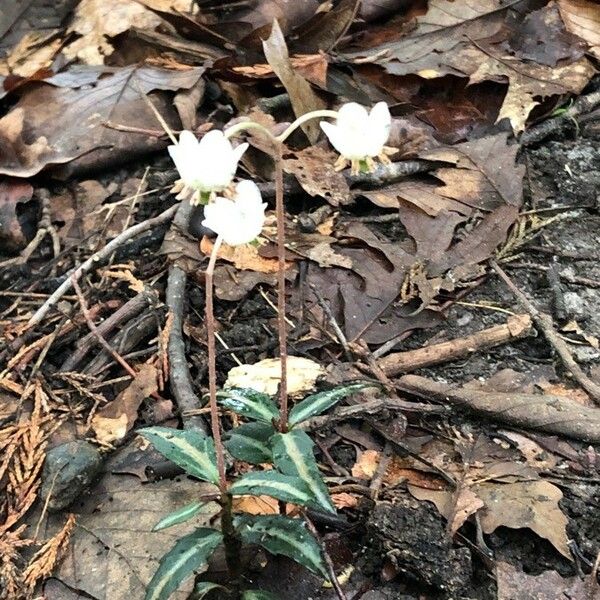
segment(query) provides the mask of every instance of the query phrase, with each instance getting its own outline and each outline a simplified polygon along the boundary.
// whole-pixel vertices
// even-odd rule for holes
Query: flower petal
[[[379,102],[373,108],[369,116],[369,131],[368,142],[366,145],[367,156],[372,157],[381,154],[383,147],[389,138],[391,127],[391,117],[388,106],[385,102]]]
[[[247,180],[237,183],[234,201],[219,197],[205,207],[204,212],[205,218],[202,224],[222,236],[226,243],[233,246],[245,244],[255,239],[261,233],[264,223],[265,217],[264,213],[266,204],[262,203],[260,191],[254,182]]]

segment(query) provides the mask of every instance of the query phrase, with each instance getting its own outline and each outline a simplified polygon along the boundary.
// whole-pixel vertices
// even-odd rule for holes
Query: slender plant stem
[[[302,115],[293,122],[278,136],[274,136],[267,128],[260,124],[253,121],[243,121],[232,126],[224,131],[225,138],[230,138],[243,131],[251,129],[256,129],[265,133],[274,141],[283,142],[299,127],[308,121],[317,118],[337,118],[338,114],[336,111],[328,110],[317,110]]]
[[[280,406],[280,428],[283,433],[287,430],[288,408],[287,381],[287,331],[286,318],[285,257],[285,230],[282,151],[282,144],[278,142],[275,145],[275,174],[276,196],[277,242],[278,268],[278,295],[277,302],[278,314],[277,318],[278,322],[279,350],[280,355],[281,379],[279,388]]]
[[[218,252],[223,240],[218,235],[212,249],[208,266],[205,273],[205,292],[206,302],[205,309],[207,336],[208,358],[209,401],[211,420],[211,428],[215,446],[220,491],[225,496],[227,488],[224,453],[221,435],[217,402],[216,367],[215,326],[213,298],[213,275]]]

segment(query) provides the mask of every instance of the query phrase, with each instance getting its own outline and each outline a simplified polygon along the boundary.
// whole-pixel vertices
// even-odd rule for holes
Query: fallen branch
[[[414,375],[406,375],[397,380],[397,387],[403,391],[425,399],[462,406],[486,416],[491,420],[527,429],[562,435],[575,439],[592,443],[600,443],[600,411],[580,404],[568,398],[554,395],[545,395],[505,392],[490,392],[477,389],[453,388],[445,384],[436,382],[427,378]]]
[[[152,297],[151,292],[145,291],[138,294],[129,300],[97,326],[97,331],[103,336],[109,333],[118,326],[141,313],[152,302]],[[78,342],[75,349],[68,357],[59,370],[65,372],[73,371],[97,341],[96,336],[92,331]]]
[[[183,321],[187,275],[185,271],[175,263],[169,267],[166,295],[166,304],[172,317],[172,323],[168,342],[169,376],[170,387],[179,409],[185,428],[196,428],[208,434],[208,429],[202,416],[193,413],[202,408],[202,401],[194,391],[187,361],[185,343],[183,336]],[[191,213],[192,208],[189,202],[185,201],[179,207],[172,226],[186,231]]]
[[[506,323],[488,328],[468,336],[408,351],[394,353],[382,358],[378,362],[384,373],[388,376],[394,376],[430,366],[463,358],[476,352],[500,345],[525,336],[530,333],[532,324],[531,319],[527,314],[510,316]]]
[[[393,183],[403,178],[413,174],[432,170],[434,163],[424,160],[406,160],[387,164],[378,164],[373,172],[351,175],[349,168],[343,173],[346,179],[349,184],[357,184],[373,186],[380,186]]]
[[[103,261],[109,258],[116,249],[131,239],[161,224],[170,220],[175,214],[179,205],[174,205],[156,217],[147,220],[128,228],[112,240],[100,250],[92,255],[78,267],[68,274],[65,280],[36,312],[27,323],[27,328],[30,328],[40,323],[47,314],[72,287],[73,281],[77,281],[86,273]]]
[[[298,428],[308,431],[315,431],[327,426],[346,420],[363,418],[366,416],[374,416],[384,411],[397,412],[407,411],[409,412],[413,411],[428,413],[437,413],[444,412],[444,409],[426,404],[422,404],[391,398],[385,398],[364,402],[359,404],[341,407],[326,415],[313,417],[298,425]]]
[[[520,140],[521,146],[529,146],[541,141],[565,125],[570,123],[578,127],[577,119],[575,118],[590,112],[600,104],[600,89],[586,95],[580,96],[573,104],[560,115],[545,121],[529,129],[522,134]]]
[[[591,380],[574,360],[567,344],[558,334],[554,328],[554,324],[552,318],[548,315],[539,311],[529,300],[522,291],[518,289],[502,268],[494,261],[490,261],[490,265],[511,291],[536,324],[542,331],[547,340],[555,350],[566,368],[570,371],[574,378],[596,403],[600,405],[600,386]]]

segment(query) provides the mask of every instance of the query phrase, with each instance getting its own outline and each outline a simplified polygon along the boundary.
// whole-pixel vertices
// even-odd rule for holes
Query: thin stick
[[[161,224],[170,220],[178,209],[178,205],[174,205],[156,217],[135,225],[126,230],[116,237],[103,248],[93,254],[78,267],[73,270],[65,280],[36,312],[30,319],[27,324],[27,329],[40,323],[51,309],[73,286],[73,281],[77,281],[86,273],[103,261],[110,257],[115,250],[123,244],[133,238]]]
[[[276,195],[277,241],[278,269],[277,280],[278,287],[277,306],[277,313],[281,378],[279,388],[280,410],[280,421],[279,425],[282,432],[287,430],[288,412],[287,379],[287,330],[285,317],[286,313],[285,282],[285,227],[284,214],[283,179],[282,148],[281,144],[276,143],[275,169]]]
[[[529,314],[534,322],[539,326],[548,341],[553,347],[562,361],[564,365],[571,373],[575,379],[597,404],[600,404],[600,387],[587,376],[573,358],[567,344],[555,331],[553,322],[550,316],[537,310],[521,290],[519,290],[503,269],[493,260],[489,262],[493,269],[517,298],[519,302]]]
[[[136,377],[136,373],[133,369],[108,343],[98,330],[90,315],[87,303],[84,297],[80,287],[73,275],[71,278],[73,287],[79,301],[81,310],[85,320],[91,332],[97,339],[100,344],[126,371],[130,375],[134,378]]]
[[[324,558],[331,583],[337,595],[339,600],[347,600],[347,597],[342,589],[335,572],[335,568],[332,560],[324,545],[316,528],[306,514],[303,515],[308,529],[320,545],[323,557]]]
[[[213,296],[213,277],[218,251],[222,243],[222,237],[218,236],[212,248],[208,266],[205,273],[205,286],[206,303],[205,310],[207,335],[208,357],[209,400],[211,420],[211,427],[215,445],[220,490],[224,495],[227,491],[227,486],[225,466],[223,446],[221,438],[219,416],[217,403],[216,364],[215,327]]]

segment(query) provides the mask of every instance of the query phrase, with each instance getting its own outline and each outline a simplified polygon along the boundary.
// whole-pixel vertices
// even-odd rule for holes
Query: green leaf
[[[289,415],[289,425],[292,426],[304,421],[313,416],[319,415],[345,397],[355,392],[367,387],[371,387],[375,384],[369,383],[357,383],[348,385],[334,388],[334,389],[314,394],[307,397],[292,408]]]
[[[202,480],[217,484],[219,479],[217,470],[215,449],[213,440],[197,430],[177,430],[161,427],[144,428],[138,432],[150,442],[158,452],[182,468],[189,474]]]
[[[199,528],[191,534],[181,538],[169,552],[162,557],[158,568],[148,586],[145,596],[145,600],[167,600],[183,581],[194,574],[207,564],[208,558],[222,541],[222,533],[210,528]]]
[[[319,545],[313,536],[308,531],[303,521],[280,515],[265,516],[261,515],[241,515],[234,520],[236,527],[244,541],[248,543],[261,545],[272,554],[282,554],[303,565],[313,572],[328,577]]]
[[[242,600],[279,600],[279,598],[270,592],[258,590],[245,590],[242,595]]]
[[[273,460],[275,465],[282,473],[300,478],[308,487],[320,507],[330,512],[335,513],[328,491],[314,458],[313,449],[314,444],[308,435],[303,430],[293,430],[284,434],[279,433],[272,437]]]
[[[260,422],[250,422],[242,425],[230,431],[228,438],[225,442],[226,448],[234,458],[253,464],[272,463],[272,454],[268,442],[275,432],[273,426],[269,424]]]
[[[277,406],[268,395],[249,388],[231,388],[218,392],[218,398],[221,404],[234,412],[251,419],[271,424],[274,419],[277,420],[279,416],[279,412]]]
[[[191,597],[195,600],[201,600],[208,594],[212,591],[217,589],[221,589],[226,590],[225,586],[211,582],[200,582],[195,585],[194,591]]]
[[[207,504],[203,502],[194,502],[185,506],[170,513],[164,517],[153,527],[152,531],[157,531],[168,528],[172,526],[180,524],[192,518],[201,512],[202,508]]]
[[[262,472],[250,472],[241,476],[230,486],[229,491],[232,495],[244,495],[259,496],[264,494],[283,501],[305,506],[320,507],[304,481],[295,476],[284,475],[276,471],[264,471]]]

